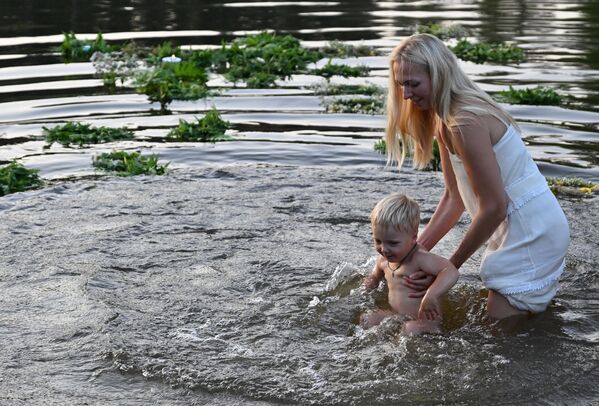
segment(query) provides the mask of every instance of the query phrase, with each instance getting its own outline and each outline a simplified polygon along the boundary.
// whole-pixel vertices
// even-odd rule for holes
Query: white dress
[[[506,297],[516,307],[534,311],[542,311],[554,295],[557,287],[557,282],[564,268],[564,261],[569,241],[569,227],[565,216],[557,201],[527,150],[516,128],[510,125],[498,143],[493,146],[508,200],[507,216],[487,242],[487,248],[483,256],[480,275],[485,287],[497,291]],[[471,187],[463,164],[458,156],[450,153],[450,158],[462,200],[471,217],[475,215],[478,209],[478,204]],[[529,306],[518,302],[523,298],[541,294],[546,296],[540,299],[544,303]],[[510,295],[519,299],[511,301]]]

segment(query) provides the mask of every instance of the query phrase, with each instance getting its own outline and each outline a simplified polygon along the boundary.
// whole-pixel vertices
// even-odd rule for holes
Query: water
[[[154,115],[145,97],[123,88],[108,96],[88,63],[64,65],[54,49],[62,40],[61,32],[73,30],[80,37],[102,31],[107,39],[119,42],[134,37],[143,44],[155,44],[168,39],[184,45],[215,45],[245,33],[266,29],[292,34],[311,47],[336,38],[388,50],[418,24],[435,20],[462,24],[484,40],[512,40],[528,50],[526,63],[506,66],[463,64],[472,77],[490,92],[521,85],[554,85],[571,102],[565,107],[506,106],[521,125],[530,150],[545,174],[598,180],[599,67],[597,2],[506,1],[330,2],[276,2],[104,1],[52,2],[6,0],[0,6],[0,162],[16,159],[38,169],[49,184],[43,189],[0,198],[0,304],[4,310],[0,323],[0,404],[208,404],[212,405],[339,404],[593,404],[597,402],[599,319],[596,199],[561,199],[572,228],[572,243],[561,288],[549,310],[522,326],[490,325],[485,316],[476,256],[463,267],[460,281],[447,298],[444,336],[405,338],[396,335],[399,320],[390,320],[375,330],[362,331],[354,322],[361,312],[385,301],[385,291],[367,293],[360,288],[361,277],[371,269],[372,253],[367,216],[375,201],[393,189],[414,195],[423,207],[423,225],[432,214],[442,188],[440,174],[384,171],[384,159],[372,149],[384,130],[384,116],[325,114],[321,100],[305,88],[319,78],[299,75],[271,90],[231,89],[213,100],[172,103],[173,115]],[[136,131],[136,140],[84,148],[44,147],[40,129],[76,119],[96,125],[126,126]],[[174,170],[166,177],[96,178],[91,165],[91,155],[119,148],[158,153]],[[234,142],[211,144],[162,143],[162,138],[179,119],[196,117],[214,104],[233,125]],[[386,57],[372,57],[349,61],[373,67],[371,77],[353,80],[386,85]],[[468,224],[464,219],[436,249],[449,256]]]

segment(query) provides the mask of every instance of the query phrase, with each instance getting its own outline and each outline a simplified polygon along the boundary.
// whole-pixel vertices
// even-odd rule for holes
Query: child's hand
[[[363,286],[368,289],[374,289],[378,287],[380,280],[375,276],[371,274],[370,275],[366,277],[363,283]]]
[[[437,320],[441,320],[442,316],[442,311],[440,302],[438,297],[433,297],[432,295],[426,294],[423,298],[419,309],[418,316],[419,320],[428,320],[432,321]]]

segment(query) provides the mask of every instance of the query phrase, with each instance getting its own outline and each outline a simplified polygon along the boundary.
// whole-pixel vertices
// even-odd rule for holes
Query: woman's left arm
[[[496,160],[491,139],[490,131],[482,119],[478,118],[465,124],[453,128],[451,132],[452,144],[459,155],[466,171],[470,184],[478,202],[478,209],[462,241],[450,259],[453,264],[458,268],[480,247],[484,244],[506,217],[507,209],[507,200],[499,166]]]

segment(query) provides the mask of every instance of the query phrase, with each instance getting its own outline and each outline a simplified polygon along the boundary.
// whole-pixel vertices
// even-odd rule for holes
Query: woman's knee
[[[509,302],[504,296],[497,292],[492,290],[489,290],[487,305],[487,312],[490,318],[497,320],[503,319],[508,317],[520,315],[526,315],[529,313],[527,311],[518,309],[512,306]]]

